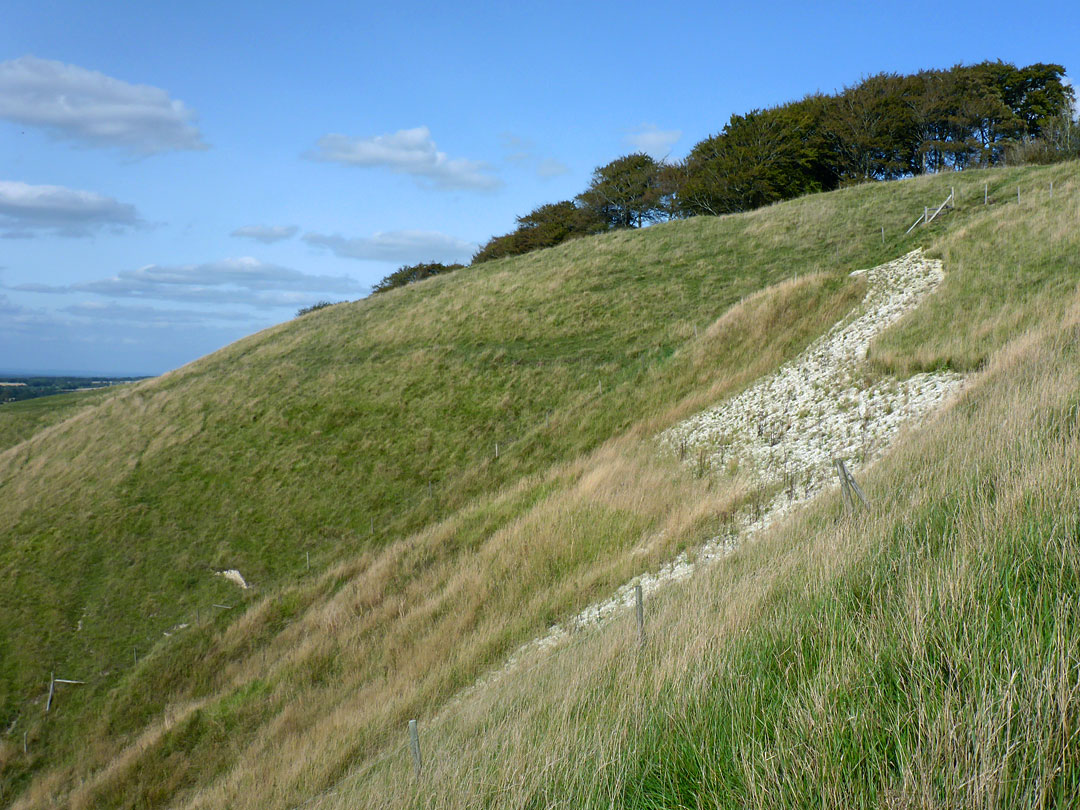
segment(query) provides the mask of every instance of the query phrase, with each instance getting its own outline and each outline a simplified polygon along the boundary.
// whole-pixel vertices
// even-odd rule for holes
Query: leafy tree
[[[571,200],[542,205],[525,215],[517,217],[518,228],[510,234],[494,237],[479,250],[472,260],[474,264],[511,255],[517,255],[557,245],[569,239],[601,232],[607,229],[607,223],[591,209],[576,204]]]
[[[687,214],[720,214],[744,211],[814,190],[834,187],[836,180],[826,160],[826,152],[820,129],[824,108],[820,97],[809,97],[801,102],[771,109],[753,111],[744,116],[734,115],[721,133],[697,144],[683,165],[684,175],[678,194],[680,208]]]
[[[296,316],[299,317],[314,311],[316,311],[333,305],[334,302],[323,300],[308,306],[298,309]]]
[[[842,183],[895,179],[911,173],[916,169],[911,160],[914,152],[910,145],[917,140],[916,127],[909,105],[905,103],[905,81],[895,74],[880,74],[869,78],[834,97],[828,109],[825,125],[833,155],[834,167]]]
[[[645,223],[667,218],[670,207],[667,199],[670,189],[665,189],[662,165],[645,153],[635,153],[618,158],[607,165],[596,168],[588,189],[576,197],[584,206],[592,211],[611,227],[640,227]]]
[[[457,264],[446,265],[436,262],[429,262],[403,266],[389,275],[385,277],[372,288],[372,294],[382,293],[392,289],[404,286],[433,276],[440,275],[460,269],[465,265]]]

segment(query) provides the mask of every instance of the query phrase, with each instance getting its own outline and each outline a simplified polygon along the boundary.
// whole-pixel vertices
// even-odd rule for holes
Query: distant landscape
[[[72,392],[98,389],[145,379],[145,377],[91,377],[69,376],[19,375],[0,376],[0,404]]]

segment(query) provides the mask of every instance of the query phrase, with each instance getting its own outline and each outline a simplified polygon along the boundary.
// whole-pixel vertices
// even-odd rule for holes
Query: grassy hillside
[[[470,804],[667,806],[705,795],[733,805],[765,804],[811,783],[874,805],[891,797],[954,796],[933,782],[945,726],[991,715],[1004,700],[994,667],[975,671],[976,655],[1054,656],[1066,662],[1054,696],[1045,680],[1013,680],[1019,707],[1071,706],[1075,636],[1060,605],[1076,540],[1064,503],[1076,503],[1075,477],[1032,456],[1041,441],[1070,457],[1069,409],[1079,390],[1055,351],[1075,318],[1080,169],[1072,165],[934,177],[813,196],[738,217],[703,218],[583,240],[313,313],[248,339],[166,376],[122,390],[0,455],[0,648],[0,756],[5,800],[18,793],[17,807],[287,807],[348,779],[330,803]],[[831,500],[662,601],[649,649],[640,657],[624,649],[630,637],[588,637],[524,677],[510,677],[443,712],[439,734],[424,735],[436,765],[414,791],[400,745],[405,720],[431,717],[445,701],[546,626],[711,535],[719,518],[756,497],[752,479],[700,476],[655,451],[655,433],[774,370],[859,302],[862,286],[848,271],[881,263],[921,244],[945,260],[947,279],[931,301],[874,345],[867,374],[889,375],[939,367],[980,372],[964,400],[931,435],[912,437],[867,483],[876,508],[854,531]],[[953,637],[991,606],[1004,561],[1048,542],[1048,515],[1063,519],[1056,579],[1036,557],[1006,598],[1011,632],[985,630],[982,648]],[[1037,778],[1036,755],[1055,754],[1057,791],[1076,775],[1070,748],[1038,749],[1040,734],[1010,723],[996,742],[1037,745],[1016,761]],[[988,501],[1027,483],[1037,493],[1002,517],[992,550],[972,528],[991,526]],[[928,228],[903,236],[916,211],[943,198],[954,185],[961,205]],[[61,689],[48,716],[43,706],[50,673],[88,683]],[[885,683],[875,709],[851,711],[851,700]],[[1000,483],[989,486],[959,458],[984,471],[1001,459]],[[243,592],[214,571],[237,568],[254,587]],[[979,441],[1004,412],[1017,428]],[[899,615],[929,615],[909,639]],[[955,685],[935,697],[928,672]],[[1022,368],[1034,378],[1028,389],[1009,387]],[[1039,423],[1040,404],[1064,415]],[[997,204],[981,206],[984,181]]]
[[[0,452],[28,438],[35,433],[49,426],[65,420],[84,407],[95,404],[110,393],[108,387],[11,402],[0,405]]]

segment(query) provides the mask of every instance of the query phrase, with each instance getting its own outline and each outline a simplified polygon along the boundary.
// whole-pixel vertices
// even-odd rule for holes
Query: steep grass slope
[[[93,390],[81,391],[6,403],[0,406],[0,451],[8,448],[25,440],[40,430],[66,419],[85,406],[96,403],[111,392],[107,387]]]
[[[1040,323],[1062,324],[1076,291],[1077,166],[926,178],[806,198],[744,216],[693,220],[590,239],[321,311],[248,339],[172,374],[125,390],[0,454],[0,573],[11,586],[0,595],[0,622],[4,795],[20,794],[19,807],[284,806],[309,799],[368,762],[352,790],[381,785],[380,800],[428,803],[432,794],[401,791],[400,734],[405,718],[431,713],[521,643],[631,576],[710,536],[719,517],[756,497],[752,479],[702,477],[655,453],[655,433],[736,391],[793,356],[861,299],[860,282],[846,274],[924,245],[946,260],[947,279],[930,304],[873,346],[869,374],[907,373],[926,368],[982,369],[1001,348]],[[664,663],[644,667],[641,683],[662,683],[654,728],[627,715],[625,685],[601,664],[611,650],[602,643],[581,671],[588,690],[548,694],[529,678],[507,678],[476,711],[446,710],[446,722],[490,734],[491,746],[453,746],[440,758],[446,803],[543,804],[562,795],[646,804],[699,794],[711,783],[660,774],[684,793],[610,793],[679,739],[663,731],[663,710],[695,695]],[[563,741],[587,763],[595,736],[543,731],[582,714],[582,700],[609,721],[621,776],[614,784],[550,762]],[[718,574],[749,605],[776,602],[750,553]],[[811,566],[791,563],[776,587],[835,615]],[[914,211],[943,197],[954,184],[962,205],[938,223],[902,237]],[[43,705],[50,672],[88,683],[63,689],[47,717]],[[811,535],[793,530],[768,542],[795,561]],[[255,588],[241,592],[214,571],[237,567]],[[739,658],[738,647],[721,635],[700,648]],[[751,646],[773,631],[747,618],[742,626]],[[827,633],[794,648],[819,662]],[[517,688],[536,709],[497,702]],[[733,685],[753,686],[747,667],[731,669]],[[825,505],[818,520],[835,527],[836,505]],[[1026,206],[1008,202],[1018,183],[1027,191]],[[984,181],[1000,202],[980,206]],[[794,620],[785,626],[793,640],[806,628]],[[514,756],[492,762],[497,742]]]

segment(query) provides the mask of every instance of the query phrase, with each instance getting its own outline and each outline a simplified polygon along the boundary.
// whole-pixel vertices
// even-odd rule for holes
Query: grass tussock
[[[323,806],[776,806],[814,797],[823,806],[1007,806],[1014,797],[1062,795],[1076,780],[1071,751],[1075,646],[1069,623],[1076,494],[1074,261],[1076,164],[853,187],[733,217],[698,219],[582,240],[322,311],[247,339],[181,370],[120,392],[0,452],[0,571],[12,585],[0,595],[0,720],[15,724],[0,740],[3,793],[19,807],[290,807],[318,796]],[[850,522],[827,500],[695,580],[650,602],[648,643],[640,653],[630,625],[589,634],[476,692],[461,692],[519,646],[629,579],[710,538],[722,517],[756,496],[751,479],[697,474],[656,450],[655,433],[776,369],[857,304],[864,287],[847,272],[891,259],[920,244],[947,261],[942,290],[873,345],[867,375],[904,374],[926,368],[982,369],[960,403],[877,467],[865,485],[875,510]],[[946,193],[955,184],[962,205],[927,228],[902,237],[914,211]],[[420,784],[410,780],[402,732],[409,717],[421,717],[427,769]],[[52,668],[90,681],[42,715],[43,687]],[[1055,197],[1009,207],[1004,189],[1046,185],[1053,174]],[[243,593],[212,572],[235,567],[256,587]],[[1010,256],[1026,246],[1040,261],[1014,273]],[[995,206],[970,203],[988,182]]]

